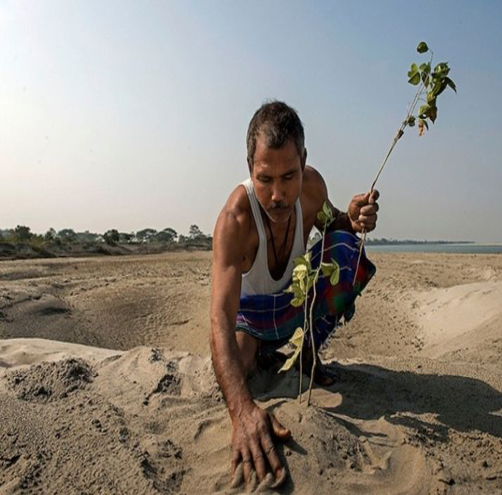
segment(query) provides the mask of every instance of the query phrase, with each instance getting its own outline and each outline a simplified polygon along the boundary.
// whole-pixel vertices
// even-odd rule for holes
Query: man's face
[[[299,155],[294,143],[291,139],[282,147],[278,149],[267,148],[264,137],[258,136],[256,143],[253,166],[251,170],[251,177],[258,200],[265,212],[272,222],[279,223],[287,222],[294,210],[294,206],[297,199],[301,195],[303,174],[306,156],[306,150],[303,157]]]

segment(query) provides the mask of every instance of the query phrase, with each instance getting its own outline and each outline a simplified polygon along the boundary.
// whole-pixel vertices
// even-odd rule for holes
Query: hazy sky
[[[324,175],[333,203],[344,210],[353,194],[367,191],[414,94],[406,76],[410,62],[426,60],[414,50],[423,38],[435,52],[434,62],[449,61],[459,94],[448,91],[438,99],[438,120],[426,137],[418,138],[416,129],[409,129],[397,146],[380,181],[381,213],[375,237],[493,241],[502,242],[502,52],[502,1],[487,1],[270,1],[42,1],[0,1],[0,228],[28,225],[36,232],[45,232],[49,227],[102,232],[112,227],[127,232],[146,227],[161,229],[169,226],[184,234],[192,222],[211,233],[218,213],[232,189],[247,176],[245,137],[250,117],[266,98],[282,99],[297,109],[305,126],[309,162]]]

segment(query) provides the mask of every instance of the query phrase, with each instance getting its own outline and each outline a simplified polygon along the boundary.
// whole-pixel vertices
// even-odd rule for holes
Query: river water
[[[453,253],[476,254],[502,254],[502,244],[439,244],[429,243],[427,244],[411,244],[389,245],[366,245],[365,247],[368,253],[387,253],[403,253],[407,252],[414,253]]]

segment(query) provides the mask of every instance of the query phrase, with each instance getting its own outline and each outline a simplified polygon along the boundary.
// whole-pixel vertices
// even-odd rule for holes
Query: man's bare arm
[[[244,246],[244,235],[242,222],[239,222],[234,212],[228,211],[226,207],[220,215],[215,228],[213,243],[214,259],[212,281],[211,314],[211,348],[215,373],[228,406],[231,417],[239,413],[245,404],[253,401],[246,383],[245,371],[240,360],[235,334],[235,325],[239,302],[242,270],[242,262]]]
[[[291,433],[280,424],[274,416],[258,407],[254,402],[247,386],[245,370],[240,359],[235,333],[236,318],[239,304],[243,254],[248,230],[236,212],[225,207],[218,220],[215,231],[213,243],[214,257],[211,308],[211,348],[215,373],[226,401],[233,424],[231,474],[233,483],[238,484],[242,481],[236,473],[237,465],[242,464],[242,473],[246,483],[250,482],[252,470],[256,471],[259,481],[264,480],[267,471],[266,459],[275,477],[277,487],[284,482],[286,475],[274,446],[272,434],[282,439],[288,439]]]
[[[371,193],[360,194],[353,197],[346,212],[341,211],[332,204],[328,197],[328,191],[324,180],[318,172],[312,169],[315,173],[313,174],[315,179],[314,182],[316,186],[316,196],[318,199],[318,211],[320,211],[324,202],[328,203],[332,210],[334,218],[333,222],[328,229],[333,230],[343,230],[351,232],[361,232],[365,230],[369,232],[375,229],[377,218],[377,212],[379,208],[377,201],[379,193],[376,189]],[[321,232],[323,228],[323,224],[316,217],[315,225]]]

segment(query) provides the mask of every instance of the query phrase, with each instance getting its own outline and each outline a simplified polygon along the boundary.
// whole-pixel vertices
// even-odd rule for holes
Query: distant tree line
[[[76,233],[73,229],[67,228],[57,231],[51,227],[45,234],[34,234],[28,226],[19,225],[14,229],[0,229],[0,242],[15,244],[22,243],[38,246],[43,246],[51,243],[59,245],[81,243],[104,243],[112,246],[120,244],[161,244],[172,245],[180,248],[211,249],[212,237],[203,233],[197,225],[193,224],[189,229],[188,235],[179,234],[172,228],[168,227],[159,231],[152,228],[146,228],[133,233],[120,232],[116,229],[110,229],[102,234],[85,231]]]
[[[158,243],[180,247],[210,249],[212,242],[212,236],[203,233],[197,225],[193,224],[189,228],[188,235],[179,234],[172,228],[168,227],[158,231],[152,228],[147,228],[134,232],[127,233],[112,229],[108,230],[102,234],[85,231],[76,233],[73,229],[67,228],[57,231],[51,227],[44,235],[32,233],[30,227],[18,225],[15,229],[0,229],[0,242],[14,243],[27,243],[33,245],[42,246],[47,243],[63,244],[82,243],[104,243],[109,245],[126,244],[151,244]],[[472,241],[451,241],[439,240],[435,241],[417,240],[403,240],[391,239],[383,238],[371,238],[367,240],[367,244],[372,245],[428,244],[465,244],[472,243]],[[309,246],[320,239],[320,234],[316,232],[309,240]]]

